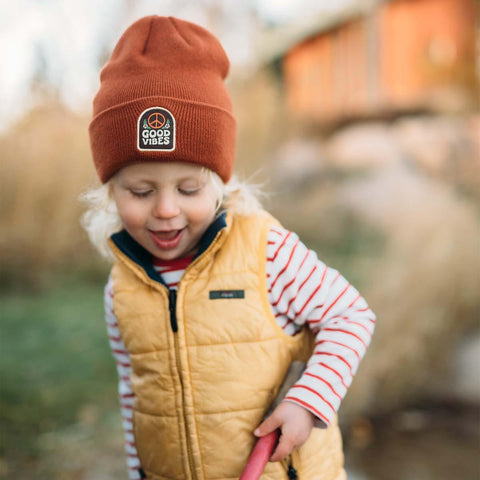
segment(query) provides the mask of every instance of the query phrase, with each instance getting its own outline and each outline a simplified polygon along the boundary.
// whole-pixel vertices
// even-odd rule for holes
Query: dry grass
[[[438,385],[448,381],[450,363],[460,338],[473,328],[477,327],[476,318],[480,304],[478,293],[480,289],[480,263],[478,206],[458,196],[453,187],[420,177],[403,165],[395,165],[376,174],[362,186],[350,190],[350,201],[357,211],[362,211],[367,220],[382,228],[388,235],[388,242],[385,250],[378,258],[365,293],[376,309],[379,319],[375,340],[363,366],[363,374],[350,393],[355,402],[354,408],[358,408],[362,398],[369,407],[378,411],[390,409],[435,391]]]
[[[63,266],[80,268],[93,255],[78,221],[82,208],[78,201],[78,194],[95,179],[90,155],[87,132],[88,119],[76,116],[58,105],[50,105],[31,112],[17,124],[12,126],[0,139],[0,148],[2,153],[1,174],[3,185],[1,196],[0,227],[2,232],[0,243],[2,270],[2,283],[12,283],[13,279],[30,280],[37,278],[40,272]]]
[[[284,121],[285,107],[272,72],[268,71],[259,71],[256,75],[247,79],[232,78],[229,88],[232,96],[237,124],[237,150],[236,169],[240,175],[247,176],[254,175],[254,181],[268,179],[270,173],[267,167],[268,160],[274,150],[285,141],[289,130],[288,122]]]

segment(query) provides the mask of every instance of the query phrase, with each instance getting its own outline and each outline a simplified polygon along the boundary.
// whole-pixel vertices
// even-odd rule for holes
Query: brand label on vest
[[[209,298],[212,299],[241,299],[245,297],[245,295],[244,290],[216,290],[214,291],[210,291],[209,294]]]
[[[175,119],[170,111],[161,107],[153,107],[146,110],[139,116],[137,132],[137,148],[141,151],[173,151],[175,148],[175,140],[176,132]]]

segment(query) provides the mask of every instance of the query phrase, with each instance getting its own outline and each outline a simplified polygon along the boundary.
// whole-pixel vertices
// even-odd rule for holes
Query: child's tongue
[[[159,239],[166,240],[170,240],[174,238],[178,235],[179,231],[180,230],[172,230],[170,231],[161,231],[155,232],[155,234]]]

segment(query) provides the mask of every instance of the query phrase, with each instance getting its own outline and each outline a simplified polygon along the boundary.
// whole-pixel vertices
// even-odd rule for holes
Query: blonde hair
[[[104,258],[112,260],[112,254],[107,242],[111,235],[121,230],[123,226],[112,193],[111,180],[106,184],[88,189],[79,197],[88,207],[87,211],[82,215],[81,223],[93,245]],[[210,170],[205,168],[205,172],[214,189],[216,196],[216,213],[227,210],[234,216],[248,216],[263,209],[259,200],[262,194],[258,185],[250,184],[245,181],[241,181],[234,175],[226,185],[217,174]]]

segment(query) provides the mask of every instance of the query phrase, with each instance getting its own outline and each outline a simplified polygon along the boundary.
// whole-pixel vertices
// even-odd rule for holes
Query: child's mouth
[[[169,249],[176,248],[180,242],[184,229],[179,230],[157,231],[149,231],[151,238],[158,248],[165,249]]]

